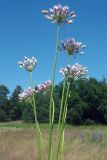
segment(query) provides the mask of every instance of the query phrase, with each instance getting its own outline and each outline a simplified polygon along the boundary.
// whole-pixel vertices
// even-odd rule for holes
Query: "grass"
[[[65,148],[63,160],[107,160],[107,126],[68,126],[66,127],[65,140]],[[9,123],[0,123],[0,160],[36,160],[37,157],[36,152],[36,146],[34,128],[34,124],[27,124],[20,122],[11,122]],[[42,131],[45,145],[47,148],[47,143],[48,135],[47,137],[48,125],[46,124],[41,124],[40,126]],[[54,137],[56,133],[56,125],[54,131]]]

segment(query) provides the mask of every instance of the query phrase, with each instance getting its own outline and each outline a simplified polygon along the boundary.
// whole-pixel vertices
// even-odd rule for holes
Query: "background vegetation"
[[[75,125],[84,124],[86,125],[91,124],[107,124],[107,84],[106,79],[103,78],[103,80],[99,81],[94,78],[90,78],[90,79],[79,80],[78,82],[71,81],[70,90],[70,92],[68,104],[68,109],[67,120],[66,120],[68,124],[77,124]],[[11,121],[22,120],[25,122],[32,122],[34,121],[34,117],[33,113],[32,108],[28,103],[23,102],[19,102],[18,98],[18,94],[22,91],[22,87],[17,85],[11,96],[7,96],[9,95],[9,89],[4,85],[0,85],[0,122],[6,122]],[[48,122],[49,109],[49,103],[50,91],[48,91],[44,94],[40,94],[36,95],[36,102],[39,122],[44,123]],[[54,91],[54,97],[56,106],[55,115],[55,122],[59,121],[58,120],[59,109],[61,98],[62,92],[63,82],[62,82],[55,86]]]

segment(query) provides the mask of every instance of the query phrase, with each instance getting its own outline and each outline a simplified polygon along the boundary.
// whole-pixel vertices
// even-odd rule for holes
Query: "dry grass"
[[[87,127],[70,127],[72,128],[67,128],[65,136],[65,148],[63,160],[107,160],[107,135],[106,131],[107,131],[106,127],[89,128]],[[0,131],[0,160],[37,160],[36,151],[37,151],[35,145],[36,147],[34,130],[32,129],[26,129],[20,128],[18,129],[14,128],[10,130],[7,128],[1,128]],[[42,129],[43,137],[44,137],[45,145],[47,145],[47,129]]]
[[[23,131],[19,130],[17,131],[1,131],[0,136],[0,160],[26,160],[24,159],[28,160],[32,160],[35,159],[36,155],[35,148],[35,143],[33,133],[32,131]]]

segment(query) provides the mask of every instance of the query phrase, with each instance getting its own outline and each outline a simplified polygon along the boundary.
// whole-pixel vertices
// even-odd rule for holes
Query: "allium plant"
[[[46,80],[43,84],[39,84],[36,88],[35,90],[38,94],[39,93],[43,92],[42,93],[44,92],[52,86],[52,84],[50,80],[47,81]]]
[[[86,75],[88,71],[86,67],[81,66],[80,64],[76,63],[75,65],[71,66],[72,65],[67,65],[67,67],[63,68],[60,69],[60,73],[63,75],[64,75],[65,78],[78,79],[82,78],[80,79],[86,78]]]
[[[34,69],[37,63],[37,61],[34,57],[30,58],[25,57],[23,61],[19,62],[18,63],[20,68],[23,68],[29,72],[32,72]]]
[[[30,86],[29,88],[23,91],[23,92],[18,95],[18,99],[21,101],[22,101],[26,100],[24,101],[30,101],[32,96],[35,92],[35,89],[32,89]]]
[[[82,42],[76,42],[74,38],[68,38],[70,39],[66,39],[66,40],[61,42],[61,47],[58,48],[62,51],[64,51],[69,55],[74,55],[74,56],[78,54],[79,51],[81,55],[82,54],[84,53],[83,50],[85,47],[86,49],[86,45],[82,44]]]
[[[49,127],[50,125],[49,133],[49,137],[48,154],[48,160],[51,160],[52,156],[52,139],[53,127],[54,111],[55,109],[53,97],[54,85],[56,71],[57,59],[58,53],[58,49],[59,33],[59,28],[64,25],[67,24],[72,24],[73,20],[76,16],[75,12],[74,11],[70,11],[69,7],[67,5],[65,6],[61,6],[63,5],[59,4],[54,6],[48,11],[49,10],[43,10],[42,13],[44,14],[45,18],[52,22],[52,23],[56,23],[57,25],[56,43],[56,51],[54,59],[53,75],[52,80],[52,86],[50,99],[50,103],[49,120]],[[58,138],[58,133],[57,135],[57,140]]]
[[[75,12],[70,10],[68,6],[63,6],[60,4],[54,6],[48,11],[49,10],[43,10],[42,13],[45,17],[47,19],[53,23],[57,23],[56,44],[56,50],[54,60],[52,83],[50,80],[46,81],[42,84],[36,86],[36,87],[32,85],[32,72],[35,68],[37,61],[33,56],[30,60],[30,58],[25,57],[24,61],[18,63],[19,67],[23,68],[27,71],[28,71],[30,78],[30,87],[26,90],[19,94],[19,100],[21,101],[25,101],[30,102],[34,112],[35,122],[35,129],[37,138],[38,150],[38,160],[63,160],[64,140],[65,126],[66,122],[67,110],[67,106],[69,98],[70,88],[70,81],[68,81],[69,78],[73,78],[75,80],[86,77],[87,72],[88,72],[87,68],[82,66],[77,63],[71,67],[70,63],[70,59],[72,55],[74,58],[76,54],[80,52],[82,55],[83,53],[83,49],[87,47],[80,42],[76,42],[73,37],[61,42],[61,47],[57,47],[59,46],[59,30],[61,26],[67,24],[71,24],[76,16]],[[56,71],[57,59],[58,53],[59,51],[63,51],[68,54],[67,55],[67,66],[66,68],[62,68],[60,69],[60,73],[64,76],[63,87],[61,101],[59,113],[59,117],[56,136],[56,142],[54,150],[53,147],[53,137],[54,117],[55,106],[53,94],[54,92],[54,86]],[[46,150],[47,150],[44,145],[42,136],[37,117],[36,105],[35,100],[36,102],[36,94],[41,93],[45,94],[48,89],[51,89],[50,98],[49,119],[49,127],[48,150],[48,154],[46,154]],[[42,155],[41,153],[41,148],[43,151]]]
[[[50,8],[49,12],[48,10],[43,10],[42,13],[44,14],[45,18],[46,18],[52,22],[53,23],[57,23],[59,25],[69,24],[73,23],[73,18],[77,17],[76,16],[75,12],[74,11],[70,11],[69,7],[67,5],[63,7],[61,4],[60,4],[53,6],[53,8]]]

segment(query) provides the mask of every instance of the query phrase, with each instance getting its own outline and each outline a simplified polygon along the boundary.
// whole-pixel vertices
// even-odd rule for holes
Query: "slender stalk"
[[[61,134],[62,140],[61,138],[62,143],[60,156],[60,160],[62,160],[62,158],[64,147],[64,140],[65,128],[65,124],[67,113],[67,108],[68,104],[67,106],[69,93],[70,86],[70,82],[69,82],[67,90],[66,98],[65,103],[63,115],[62,121],[63,119],[62,124],[62,136]]]
[[[32,105],[34,113],[35,120],[36,128],[37,132],[38,140],[37,139],[39,146],[39,150],[41,145],[42,145],[44,154],[43,158],[44,157],[43,159],[46,160],[46,154],[44,145],[42,136],[39,125],[37,117],[36,107],[35,98],[35,96],[33,92],[32,99]],[[30,81],[32,89],[33,89],[32,80],[32,74],[30,71]],[[39,140],[39,138],[40,138],[40,139]],[[40,154],[40,151],[39,152]],[[39,156],[40,156],[40,155],[39,154]]]
[[[60,112],[58,124],[57,135],[58,138],[58,135],[60,127],[61,120],[63,108],[64,99],[65,89],[66,84],[65,86],[66,82],[66,77],[64,78],[63,87],[62,95],[61,102]],[[68,63],[69,65],[70,60],[70,56],[68,55],[67,65]]]
[[[61,124],[62,126],[61,122],[63,117],[62,113],[63,115],[63,111],[64,97],[65,93],[66,81],[66,77],[64,78],[63,87],[62,95],[61,102],[60,111],[59,118],[57,131],[57,135],[56,142],[57,142],[56,147],[57,148],[56,151],[56,155],[55,160],[57,160],[58,156],[58,150],[60,149],[58,149],[60,144],[59,143],[61,140],[61,136],[60,138],[61,134],[60,131],[61,133]],[[70,55],[68,54],[67,66],[69,64],[70,60]]]
[[[62,144],[62,148],[61,149],[63,153],[64,144],[63,140],[64,142],[64,137],[61,137],[64,135],[65,123],[67,112],[67,105],[69,92],[70,82],[68,85],[67,92],[65,100],[65,102],[63,114],[61,125],[59,136],[58,142],[56,155],[55,160],[58,160],[59,152],[60,152],[61,142]],[[62,157],[62,155],[59,156]],[[61,152],[61,154],[62,154],[62,153]]]
[[[51,160],[52,152],[52,138],[53,124],[54,120],[53,119],[54,114],[53,111],[54,111],[53,106],[54,108],[53,101],[53,96],[54,84],[55,78],[56,68],[57,60],[58,52],[58,48],[59,34],[59,25],[58,25],[56,37],[56,51],[54,59],[54,66],[53,71],[52,86],[50,100],[50,104],[49,119],[49,137],[48,152],[48,160]]]
[[[64,97],[65,89],[66,80],[64,79],[63,85],[62,96],[61,104],[60,111],[58,124],[57,135],[57,141],[58,139],[58,138],[60,127],[61,120],[63,108]]]
[[[70,85],[70,81],[68,85],[67,92],[65,102],[63,116],[62,120],[62,124],[61,128],[62,126],[61,130],[60,134],[61,132],[59,142],[58,153],[60,150],[60,160],[62,160],[64,147],[64,140],[65,128],[65,124],[67,112],[67,106],[69,91]],[[60,147],[61,145],[61,149]],[[58,158],[58,155],[57,156]]]
[[[70,86],[70,82],[69,81],[68,85],[66,97],[65,102],[63,115],[63,118],[62,121],[63,119],[62,123],[65,123],[67,112],[67,105],[69,93]]]
[[[35,131],[37,138],[36,139],[37,143],[38,155],[39,156],[40,156],[38,159],[39,160],[43,159],[41,157],[41,152],[40,142],[39,135],[37,129],[37,127],[36,123],[37,125],[36,120],[36,115],[35,117]],[[34,107],[33,103],[31,103],[33,110],[34,112]]]
[[[63,156],[64,146],[64,138],[65,132],[63,130],[62,136],[62,140],[61,147],[60,156],[59,160],[62,160]]]

